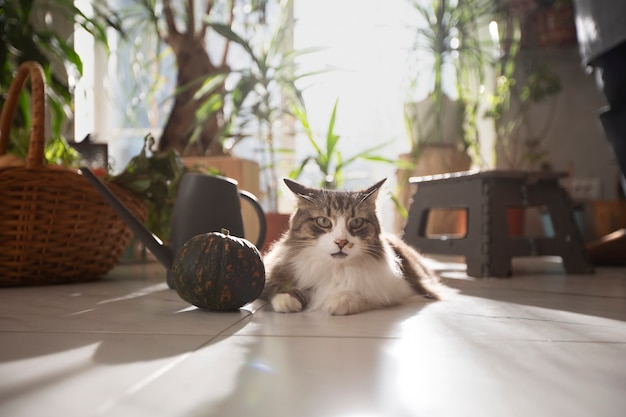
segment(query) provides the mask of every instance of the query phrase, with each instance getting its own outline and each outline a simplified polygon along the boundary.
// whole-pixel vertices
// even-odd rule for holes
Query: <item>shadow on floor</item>
[[[438,269],[446,285],[457,290],[462,294],[505,302],[538,307],[612,319],[626,321],[626,268],[598,268],[594,274],[565,274],[561,262],[550,259],[544,260],[514,259],[512,276],[508,278],[473,278],[460,271],[457,265],[448,269],[442,268]]]

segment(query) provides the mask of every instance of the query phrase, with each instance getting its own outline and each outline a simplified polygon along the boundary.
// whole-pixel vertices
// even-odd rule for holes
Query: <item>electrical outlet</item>
[[[571,195],[572,199],[577,200],[588,200],[599,199],[601,196],[601,182],[599,178],[573,178],[571,184]]]

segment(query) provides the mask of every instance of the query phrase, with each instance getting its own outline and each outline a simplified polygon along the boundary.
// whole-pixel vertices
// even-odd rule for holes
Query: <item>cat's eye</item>
[[[351,229],[355,230],[361,228],[364,224],[364,219],[362,218],[354,218],[350,220],[349,225],[350,229]]]
[[[327,228],[331,227],[332,223],[331,222],[327,217],[320,216],[315,219],[317,225],[323,228]]]

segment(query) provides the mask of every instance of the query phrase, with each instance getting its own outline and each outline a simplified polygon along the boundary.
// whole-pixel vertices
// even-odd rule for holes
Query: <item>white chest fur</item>
[[[354,255],[347,258],[338,260],[325,253],[313,248],[306,249],[291,261],[299,288],[311,289],[311,295],[308,309],[317,309],[324,305],[329,298],[340,293],[354,293],[365,299],[371,308],[398,304],[413,294],[410,285],[404,280],[398,262],[390,248],[386,247],[384,259],[379,259],[363,254]]]

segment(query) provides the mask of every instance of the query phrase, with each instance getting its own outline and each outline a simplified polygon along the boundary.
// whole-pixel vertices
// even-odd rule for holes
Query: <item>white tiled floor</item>
[[[237,313],[212,313],[191,308],[164,284],[164,269],[156,263],[118,267],[102,280],[72,285],[0,289],[0,416],[178,416],[368,417],[377,416],[477,416],[481,417],[532,416],[604,417],[626,415],[626,268],[599,268],[595,275],[564,275],[560,264],[551,258],[516,260],[512,279],[475,280],[465,277],[462,263],[436,262],[451,290],[445,301],[428,302],[416,297],[403,306],[345,317],[333,317],[317,312],[287,315],[274,313],[258,302]]]

